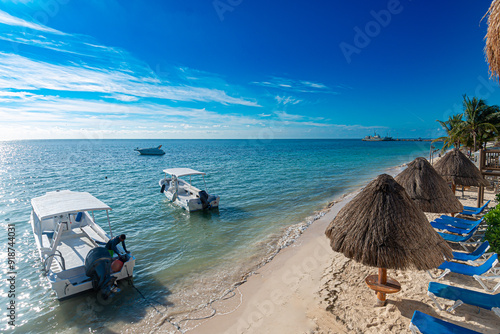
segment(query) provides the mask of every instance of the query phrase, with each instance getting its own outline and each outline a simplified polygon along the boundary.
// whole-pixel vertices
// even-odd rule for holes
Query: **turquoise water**
[[[359,140],[283,140],[261,141],[239,140],[46,140],[0,142],[0,214],[3,240],[0,245],[3,274],[7,274],[7,224],[16,224],[17,275],[16,288],[17,315],[15,331],[20,333],[85,332],[101,332],[106,328],[119,333],[124,325],[153,326],[168,315],[178,322],[191,311],[219,296],[229,287],[280,247],[285,229],[304,222],[315,212],[343,194],[353,191],[387,169],[410,161],[419,156],[428,156],[430,142],[363,142]],[[137,258],[133,283],[149,301],[154,300],[158,312],[133,288],[123,281],[120,285],[122,291],[111,305],[104,308],[96,303],[92,293],[59,302],[45,281],[29,224],[30,199],[58,189],[89,192],[112,207],[110,214],[113,232],[127,234],[127,247]],[[163,177],[162,169],[174,167],[188,167],[206,172],[208,192],[220,195],[220,208],[214,211],[189,213],[171,204],[159,191],[158,180]],[[141,156],[132,150],[136,147],[150,147],[162,144],[167,154],[160,156]],[[7,285],[1,284],[2,321],[0,328],[11,332],[6,319]],[[97,222],[107,231],[105,216],[96,216]],[[193,178],[194,186],[203,187],[202,179]]]

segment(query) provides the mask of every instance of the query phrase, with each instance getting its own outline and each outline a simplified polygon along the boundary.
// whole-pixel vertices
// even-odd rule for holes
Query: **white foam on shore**
[[[249,277],[255,274],[257,270],[270,262],[279,254],[281,250],[293,245],[306,230],[316,221],[324,216],[336,204],[343,201],[347,197],[353,197],[363,189],[371,180],[368,180],[360,187],[352,191],[342,194],[329,203],[322,209],[313,213],[302,222],[286,227],[279,235],[271,236],[262,242],[262,246],[267,246],[267,254],[262,258],[252,257],[245,263],[236,266],[232,265],[232,271],[223,273],[219,272],[216,276],[219,282],[211,290],[211,297],[208,297],[209,301],[200,303],[195,307],[196,302],[184,300],[186,296],[180,300],[189,305],[194,308],[190,311],[178,312],[169,315],[169,320],[180,327],[176,331],[185,333],[199,326],[205,321],[219,312],[212,304],[220,301],[224,301],[239,296],[236,292],[239,286],[245,283]],[[384,172],[394,177],[404,170],[409,163],[406,163],[401,165],[388,168]],[[230,310],[225,310],[224,313],[232,313],[240,306],[240,302]],[[201,279],[202,285],[206,290],[208,276]],[[194,326],[189,326],[188,318],[198,320]],[[226,280],[232,277],[238,279],[230,284]],[[244,272],[238,276],[236,267]],[[198,290],[196,287],[192,286],[191,289]],[[227,284],[225,290],[224,287],[225,280]],[[199,314],[201,319],[196,319]]]
[[[347,197],[351,196],[353,197],[361,191],[371,180],[369,180],[361,187],[341,195],[337,198],[330,202],[321,210],[306,218],[305,221],[295,224],[285,228],[274,244],[275,245],[269,245],[269,241],[266,242],[269,246],[270,254],[269,254],[258,263],[255,266],[251,271],[242,275],[242,279],[246,279],[252,275],[258,268],[260,268],[274,259],[281,250],[294,244],[295,241],[306,231],[309,226],[322,217],[337,203],[341,202]],[[393,177],[394,177],[403,171],[407,167],[408,163],[404,163],[404,164],[388,168],[385,172]],[[271,237],[271,241],[276,239]]]

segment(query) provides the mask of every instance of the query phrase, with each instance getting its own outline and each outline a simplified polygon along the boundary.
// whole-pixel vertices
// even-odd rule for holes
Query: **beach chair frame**
[[[484,234],[479,234],[481,235],[477,235],[477,238],[472,238],[466,241],[458,242],[458,243],[464,250],[468,252],[470,251],[470,247],[478,247],[484,242],[485,242],[484,238]]]
[[[433,284],[438,284],[434,282],[430,282],[427,294],[435,304],[437,308],[441,311],[445,310],[450,313],[454,311],[455,309],[464,304],[466,303],[459,299],[456,299],[453,305],[445,309],[445,308],[441,306],[437,299],[437,297],[434,293],[430,291],[432,283]],[[500,317],[500,308],[498,307],[491,307],[490,309],[494,312],[496,316]],[[446,286],[446,288],[464,290],[467,292],[471,292],[475,293],[480,294],[480,292],[467,290],[467,289],[458,288],[451,286]],[[439,298],[447,299],[450,300],[454,300],[443,296],[439,296]],[[476,304],[470,303],[467,304],[479,307],[483,307],[481,306]]]
[[[500,268],[492,268],[490,272],[494,273],[494,275],[490,276],[475,275],[473,276],[484,289],[488,292],[493,293],[499,288],[500,288],[500,282],[497,283],[492,289],[488,288],[485,282],[491,280],[496,280],[500,279]],[[495,266],[498,262],[498,259],[495,264]]]
[[[454,255],[453,261],[461,261],[469,263],[471,265],[475,265],[479,263],[487,260],[490,256],[494,254],[494,252],[488,252],[490,246],[488,241],[484,241],[483,243],[478,246],[475,250],[471,252],[467,251],[467,253],[459,252],[453,252],[453,257]]]
[[[487,281],[496,280],[500,280],[500,270],[497,266],[499,262],[496,253],[492,255],[492,257],[496,256],[492,263],[490,268],[481,275],[473,274],[475,275],[470,275],[466,273],[459,273],[464,275],[471,276],[488,292],[492,293],[496,291],[500,286],[500,282],[498,282],[491,290],[486,284]],[[450,268],[445,268],[443,272],[439,275],[435,276],[428,270],[427,272],[431,278],[437,280],[442,278],[452,271]],[[455,263],[454,266],[468,266],[469,265]],[[483,266],[487,264],[485,263],[480,265]],[[470,266],[469,266],[473,268],[477,268],[478,267]]]

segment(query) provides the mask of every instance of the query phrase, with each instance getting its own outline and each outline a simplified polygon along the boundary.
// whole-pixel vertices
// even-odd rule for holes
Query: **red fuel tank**
[[[117,272],[121,271],[122,268],[124,264],[121,260],[117,259],[118,260],[113,261],[111,265],[111,271],[113,272]]]

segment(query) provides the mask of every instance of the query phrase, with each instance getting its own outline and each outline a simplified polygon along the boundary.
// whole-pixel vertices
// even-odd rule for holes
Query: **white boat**
[[[85,291],[93,289],[98,291],[98,299],[109,300],[113,293],[118,291],[115,281],[127,278],[132,276],[136,258],[128,254],[120,258],[125,262],[120,271],[111,272],[111,262],[119,257],[115,254],[114,259],[104,246],[110,238],[99,225],[95,224],[94,211],[105,210],[111,235],[112,234],[108,211],[112,209],[107,205],[87,192],[75,192],[67,190],[50,192],[31,200],[32,210],[30,220],[35,238],[35,242],[47,277],[58,299],[64,299]],[[118,249],[122,254],[126,253],[119,244]]]
[[[167,198],[175,204],[189,211],[193,211],[218,207],[220,199],[218,195],[211,195],[207,193],[205,181],[204,177],[206,173],[197,171],[189,168],[174,168],[170,169],[164,169],[165,177],[159,181],[162,193],[164,193]],[[195,175],[202,175],[205,186],[205,190],[201,190],[193,186],[191,182],[191,176]],[[189,176],[189,183],[188,183],[178,177]],[[167,177],[167,175],[171,175],[171,177]]]
[[[166,153],[161,149],[162,145],[160,145],[160,146],[152,148],[137,148],[133,150],[136,151],[140,153],[142,155],[163,155]]]

